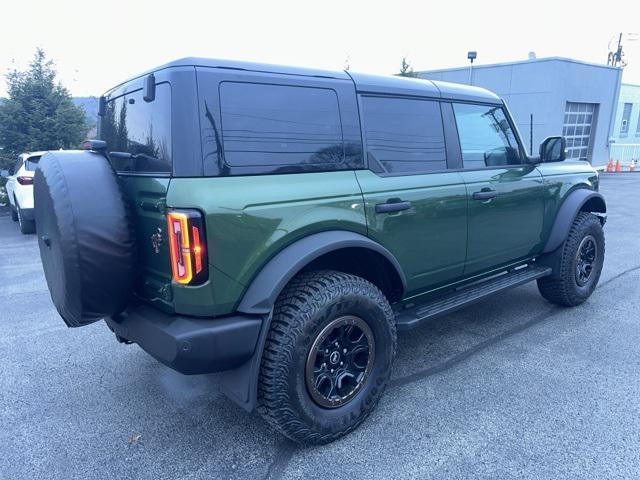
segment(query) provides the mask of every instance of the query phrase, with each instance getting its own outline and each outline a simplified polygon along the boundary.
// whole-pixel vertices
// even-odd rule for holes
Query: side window
[[[626,136],[628,133],[631,114],[632,109],[633,105],[632,103],[625,103],[623,108],[623,112],[620,131],[620,136]]]
[[[365,133],[369,157],[381,165],[388,174],[418,174],[447,169],[444,135],[441,112],[439,103],[435,101],[399,98],[365,96],[362,99]]]
[[[172,172],[171,143],[171,89],[169,83],[158,83],[156,87],[156,96],[152,102],[145,102],[142,90],[138,90],[110,100],[106,104],[105,113],[100,120],[100,139],[106,141],[108,146],[115,169],[122,172],[151,173],[168,173]]]
[[[266,172],[280,173],[313,170],[327,170],[346,169],[342,129],[337,95],[334,90],[323,88],[230,82],[223,82],[220,86],[220,103],[222,130],[222,139],[225,163],[231,167],[263,167]]]
[[[520,155],[519,147],[514,134],[502,108],[498,106],[490,106],[470,104],[457,104],[453,103],[459,137],[464,168],[479,168],[522,164]]]

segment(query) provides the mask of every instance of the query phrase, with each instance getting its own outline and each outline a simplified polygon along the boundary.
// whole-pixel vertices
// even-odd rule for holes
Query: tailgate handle
[[[412,205],[410,201],[397,201],[393,202],[388,202],[375,205],[375,213],[388,213],[402,211],[410,209]]]
[[[476,193],[475,191],[471,197],[475,200],[489,200],[495,198],[499,194],[494,190],[484,189]]]

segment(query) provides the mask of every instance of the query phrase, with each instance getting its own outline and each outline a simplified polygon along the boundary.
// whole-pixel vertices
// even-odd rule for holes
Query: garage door
[[[597,114],[597,104],[589,103],[566,102],[563,133],[567,140],[567,158],[586,160],[590,161],[591,159],[593,136]]]

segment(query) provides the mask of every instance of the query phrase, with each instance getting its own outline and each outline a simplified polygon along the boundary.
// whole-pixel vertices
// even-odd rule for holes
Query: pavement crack
[[[627,274],[631,273],[635,271],[640,270],[640,265],[634,267],[632,267],[619,273],[602,283],[598,285],[598,289],[604,287],[623,276]]]
[[[527,322],[488,339],[450,358],[444,362],[427,369],[401,377],[391,381],[389,388],[401,387],[410,383],[418,381],[449,369],[463,362],[477,353],[490,347],[495,344],[514,336],[539,323],[560,313],[563,309],[557,307],[546,311],[536,316]]]
[[[500,342],[518,334],[547,319],[552,318],[565,310],[563,307],[554,307],[534,317],[534,318],[527,322],[488,339],[461,353],[452,357],[444,362],[435,366],[391,381],[389,385],[389,389],[403,386],[423,379],[444,371],[457,365],[463,362],[472,356]],[[623,271],[598,285],[598,290],[628,274],[640,270],[640,265]]]
[[[264,477],[264,480],[274,480],[281,479],[287,466],[299,447],[298,445],[287,439],[284,439],[278,446],[274,459],[270,465]]]
[[[486,341],[479,343],[473,347],[458,354],[450,358],[444,362],[435,366],[394,380],[390,383],[389,388],[394,388],[403,386],[423,379],[449,369],[463,362],[474,355],[506,339],[516,335],[539,323],[560,313],[564,310],[559,307],[555,307],[538,315],[527,322],[488,339]]]

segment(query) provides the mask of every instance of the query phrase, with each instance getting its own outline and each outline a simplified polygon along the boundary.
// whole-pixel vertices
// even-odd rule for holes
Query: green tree
[[[404,56],[403,58],[402,56],[401,66],[400,70],[398,74],[399,76],[408,77],[417,77],[417,75],[414,71],[406,56]]]
[[[47,59],[43,49],[37,49],[33,59],[26,71],[12,70],[6,77],[8,97],[0,103],[0,168],[6,168],[14,162],[17,155],[26,151],[49,150],[64,148],[77,148],[88,131],[84,109],[74,104],[69,91],[56,80],[56,71],[52,60]]]

